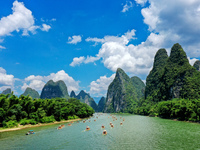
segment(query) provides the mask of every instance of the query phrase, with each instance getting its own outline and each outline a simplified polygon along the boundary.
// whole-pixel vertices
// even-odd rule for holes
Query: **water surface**
[[[200,149],[200,124],[176,121],[158,118],[154,117],[150,117],[134,115],[122,114],[115,114],[117,120],[113,121],[112,117],[108,114],[96,114],[91,118],[84,123],[82,121],[73,123],[72,126],[67,126],[68,123],[63,124],[66,126],[60,130],[55,129],[60,125],[58,124],[52,125],[19,130],[10,132],[4,132],[0,133],[0,150],[17,149],[21,150],[25,149],[36,150],[43,150],[50,149],[54,150],[59,149],[67,150],[65,149],[74,150],[87,150],[91,149],[104,150],[108,149],[111,150],[153,150],[195,150]],[[30,129],[35,130],[36,134],[26,136],[25,133]],[[103,129],[100,128],[103,123],[108,133],[107,135],[102,135]],[[86,126],[88,126],[92,129],[89,131],[85,131]],[[114,128],[111,128],[109,124],[111,121],[114,125]],[[120,122],[124,122],[121,127]],[[120,119],[120,117],[124,118],[125,120]]]

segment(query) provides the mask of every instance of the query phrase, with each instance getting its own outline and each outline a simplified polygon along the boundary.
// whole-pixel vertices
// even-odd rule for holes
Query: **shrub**
[[[54,117],[55,116],[46,116],[41,119],[40,120],[41,123],[50,123],[56,121]]]
[[[8,128],[17,127],[18,125],[17,121],[15,120],[11,120],[7,122],[3,121],[5,122],[2,123],[4,128]]]

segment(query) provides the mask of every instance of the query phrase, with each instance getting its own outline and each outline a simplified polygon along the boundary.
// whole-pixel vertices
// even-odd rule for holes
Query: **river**
[[[64,123],[65,127],[59,130],[55,129],[60,125],[57,124],[45,126],[31,128],[8,132],[4,132],[0,133],[0,150],[16,150],[14,149],[21,150],[25,149],[34,150],[55,150],[59,149],[66,150],[89,150],[93,149],[98,150],[165,150],[195,150],[200,149],[200,124],[169,120],[155,117],[149,117],[136,115],[122,114],[114,114],[118,120],[113,121],[112,117],[108,114],[94,114],[94,117],[92,117],[83,124],[83,121],[73,123],[72,126],[67,126],[68,123]],[[107,135],[102,135],[103,129],[101,128],[102,124],[105,125],[105,129],[107,130]],[[24,134],[29,130],[34,130],[36,134],[28,135]],[[89,126],[91,130],[85,132],[86,126]],[[114,126],[112,129],[108,123],[112,122]],[[123,122],[123,125],[120,125],[120,122]],[[125,120],[120,119],[120,117],[124,118]]]

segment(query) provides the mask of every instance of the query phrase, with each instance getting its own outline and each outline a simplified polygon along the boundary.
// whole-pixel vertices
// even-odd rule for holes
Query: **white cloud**
[[[122,11],[120,12],[124,12],[123,13],[128,11],[132,6],[133,8],[133,5],[131,1],[126,1],[126,3],[123,7]]]
[[[93,81],[91,82],[89,88],[90,86],[90,92],[88,92],[92,95],[99,96],[106,96],[107,90],[109,85],[113,80],[115,76],[115,74],[113,74],[109,77],[105,76],[101,76],[100,78],[95,81]]]
[[[56,18],[53,18],[49,21],[56,21]]]
[[[146,23],[149,27],[149,31],[156,33],[165,37],[164,39],[165,43],[161,46],[165,47],[171,47],[173,44],[178,42],[182,45],[188,56],[193,57],[199,57],[200,55],[200,42],[199,44],[200,38],[200,10],[199,12],[200,5],[200,1],[198,0],[194,0],[190,1],[186,0],[164,0],[160,1],[154,0],[149,0],[149,7],[145,8],[143,8],[141,12],[144,18],[144,23]]]
[[[12,14],[9,15],[5,17],[2,17],[0,21],[0,36],[12,35],[10,34],[14,31],[15,31],[19,32],[20,30],[24,33],[21,35],[29,35],[28,32],[32,32],[34,34],[36,33],[36,29],[44,29],[44,25],[42,28],[36,25],[35,24],[34,16],[32,14],[31,10],[30,10],[25,7],[23,2],[18,2],[17,0],[13,2],[13,5],[12,10],[13,10]]]
[[[200,59],[192,58],[191,60],[189,56],[188,58],[189,62],[192,67],[194,63],[198,60]]]
[[[55,82],[59,80],[63,80],[65,83],[68,89],[68,91],[73,91],[71,90],[78,91],[79,89],[79,81],[76,81],[63,70],[61,70],[56,73],[51,73],[50,75],[46,76],[39,76],[31,75],[24,79],[24,83],[22,87],[20,88],[23,90],[24,90],[28,87],[30,87],[36,90],[41,91],[46,82],[50,81],[48,80],[53,80]]]
[[[85,58],[84,56],[80,56],[82,57],[77,57],[73,58],[73,62],[69,65],[73,67],[79,65],[83,62],[84,62]]]
[[[46,83],[40,80],[31,80],[28,86],[27,82],[26,84],[25,82],[21,88],[23,91],[28,87],[32,87],[30,88],[41,91],[42,87],[43,88],[45,84]]]
[[[50,26],[46,24],[42,24],[42,26],[41,30],[44,31],[48,32],[51,27],[52,26]]]
[[[4,87],[2,86],[6,87],[10,87],[14,85],[15,79],[13,75],[9,75],[7,74],[5,69],[1,67],[0,68],[0,86]]]
[[[85,58],[82,57],[81,61],[78,61],[78,59],[74,59],[72,63],[74,67],[76,65],[80,65],[80,63],[85,63],[94,62],[100,59],[102,59],[102,63],[103,62],[105,67],[106,67],[114,72],[120,67],[121,68],[127,72],[131,73],[132,74],[147,74],[151,68],[151,67],[153,63],[153,59],[156,52],[160,47],[160,45],[164,42],[163,39],[164,37],[153,33],[148,37],[146,41],[136,46],[132,44],[128,44],[130,40],[135,39],[135,31],[134,29],[130,31],[121,36],[105,36],[105,37],[101,39],[97,38],[87,38],[86,41],[100,42],[102,45],[100,49],[98,55],[97,53],[95,57],[92,56]],[[77,64],[76,62],[77,60],[78,62]]]
[[[90,38],[90,37],[86,39],[87,42],[91,42],[100,43],[102,44],[106,42],[114,42],[122,44],[126,44],[124,45],[128,44],[128,43],[131,39],[135,39],[135,31],[137,30],[131,29],[133,30],[129,31],[123,35],[121,36],[103,36],[105,37],[101,39],[99,38],[94,37],[96,38]]]
[[[5,47],[1,45],[0,44],[0,49],[6,49],[6,47]]]
[[[82,37],[79,35],[75,35],[71,37],[68,37],[68,42],[66,43],[72,44],[76,44],[82,41]]]
[[[43,80],[43,77],[41,76],[30,75],[30,77],[29,75],[26,79],[25,77],[25,81],[38,80]]]
[[[148,0],[135,0],[137,4],[144,5],[147,1]]]

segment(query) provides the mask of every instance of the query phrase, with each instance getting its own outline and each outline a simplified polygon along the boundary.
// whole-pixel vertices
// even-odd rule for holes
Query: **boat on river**
[[[107,131],[105,130],[103,130],[103,135],[107,135]]]
[[[25,134],[27,135],[31,134],[35,134],[36,133],[32,130],[30,130]]]
[[[90,130],[90,127],[88,125],[86,128],[86,131]]]

